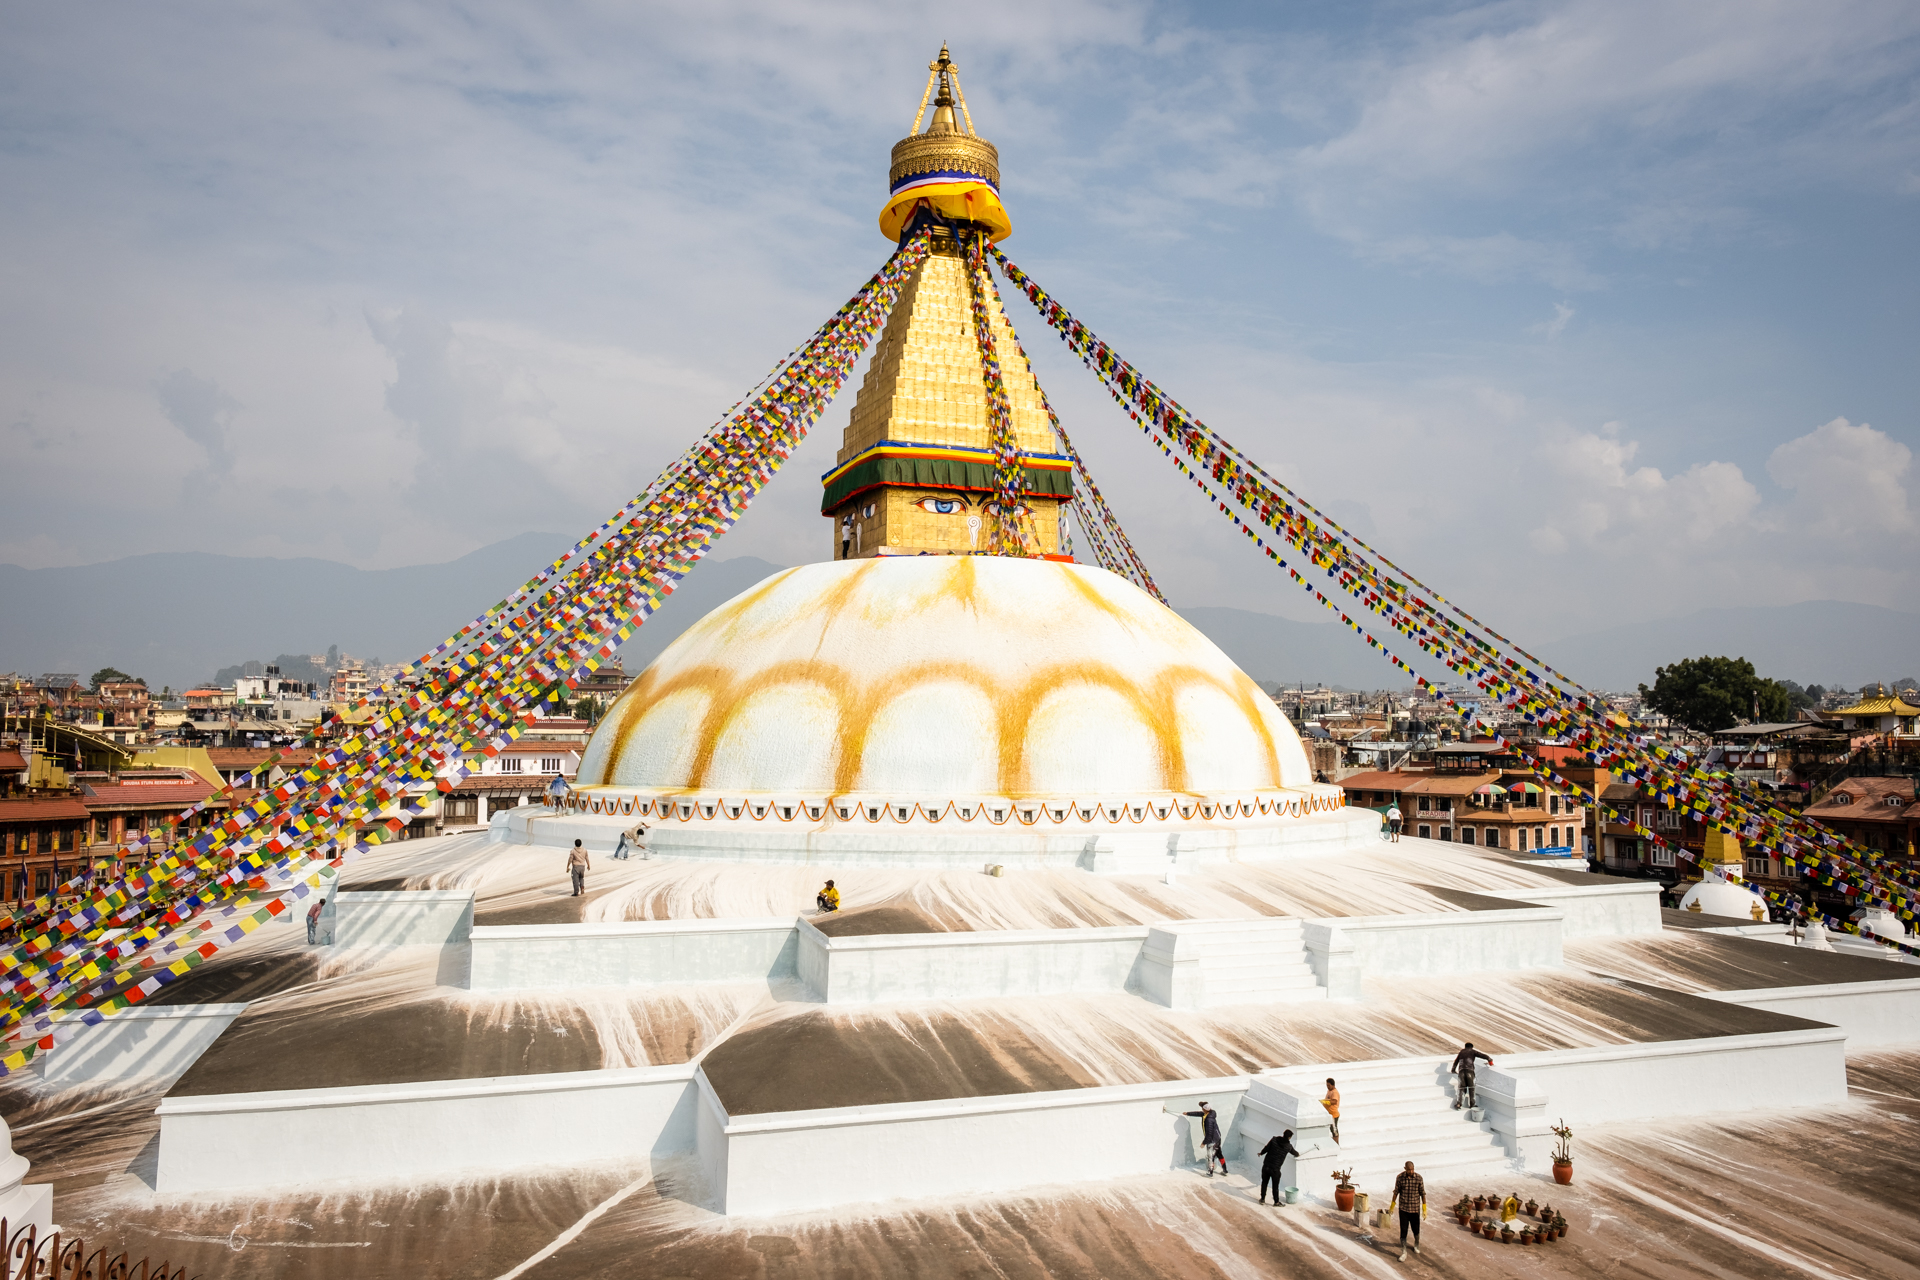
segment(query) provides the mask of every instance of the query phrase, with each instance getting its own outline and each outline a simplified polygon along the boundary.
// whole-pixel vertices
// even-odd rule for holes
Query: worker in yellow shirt
[[[1331,1137],[1335,1143],[1339,1143],[1340,1095],[1333,1078],[1328,1078],[1326,1082],[1327,1093],[1323,1100],[1323,1105],[1331,1117]]]
[[[838,910],[840,902],[840,895],[833,880],[829,879],[822,890],[816,896],[817,907],[824,912],[834,912]]]

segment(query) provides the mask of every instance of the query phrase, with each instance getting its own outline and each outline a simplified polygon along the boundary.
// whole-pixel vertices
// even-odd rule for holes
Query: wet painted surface
[[[1563,946],[1567,961],[1595,970],[1690,991],[1730,991],[1841,983],[1920,979],[1920,966],[1780,944],[1760,939],[1696,932],[1669,932],[1656,937],[1576,940]]]

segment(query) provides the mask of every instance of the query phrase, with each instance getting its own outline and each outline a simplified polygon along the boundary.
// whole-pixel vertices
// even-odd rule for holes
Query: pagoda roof
[[[1838,716],[1862,716],[1885,715],[1920,716],[1920,708],[1906,702],[1898,693],[1864,698],[1857,704],[1829,713]]]

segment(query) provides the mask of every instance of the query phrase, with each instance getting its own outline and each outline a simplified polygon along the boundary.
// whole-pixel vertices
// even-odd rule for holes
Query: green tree
[[[1704,656],[1657,668],[1653,688],[1641,683],[1639,690],[1647,706],[1681,724],[1698,731],[1711,732],[1730,727],[1751,716],[1762,722],[1784,721],[1793,712],[1793,698],[1788,689],[1778,682],[1758,676],[1753,664],[1744,658]]]
[[[96,671],[91,678],[91,687],[96,691],[104,684],[110,682],[127,682],[132,681],[140,683],[145,682],[116,668],[109,666]]]

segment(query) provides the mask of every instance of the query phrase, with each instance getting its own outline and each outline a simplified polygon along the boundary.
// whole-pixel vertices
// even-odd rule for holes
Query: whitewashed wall
[[[1533,1168],[1545,1167],[1548,1124],[1564,1119],[1571,1125],[1677,1118],[1732,1112],[1767,1114],[1789,1109],[1832,1105],[1847,1100],[1846,1033],[1836,1029],[1820,1028],[1639,1044],[1500,1055],[1498,1068],[1481,1068],[1476,1089],[1495,1131],[1507,1140],[1510,1154],[1522,1155]]]
[[[1148,931],[1145,926],[1024,931],[992,931],[841,937],[822,937],[827,980],[820,992],[829,1003],[838,1003],[1040,995],[1120,993],[1127,989]]]
[[[177,1078],[248,1008],[244,1002],[206,1005],[138,1006],[115,1013],[96,1024],[79,1029],[71,1038],[36,1057],[36,1068],[46,1086],[60,1088],[97,1084],[167,1083]]]
[[[571,988],[769,980],[795,977],[797,948],[795,919],[779,917],[514,926],[475,926],[471,932],[471,987],[476,990],[553,987]]]
[[[165,1098],[158,1109],[161,1131],[157,1190],[163,1193],[249,1190],[259,1187],[350,1179],[362,1183],[664,1154],[691,1149],[695,1140],[693,1065],[676,1065],[482,1079]],[[262,1134],[297,1132],[297,1141],[261,1141]]]
[[[1182,1167],[1194,1158],[1188,1119],[1173,1113],[1204,1097],[1222,1112],[1223,1133],[1231,1125],[1247,1080],[1233,1079],[1160,1083],[729,1118],[717,1135],[702,1127],[702,1147],[723,1139],[725,1154],[702,1149],[700,1161],[711,1177],[724,1177],[721,1209],[729,1215],[766,1215],[886,1199],[1004,1191],[1027,1186],[1118,1178]]]
[[[1563,914],[1558,908],[1533,907],[1508,910],[1447,912],[1412,915],[1330,918],[1302,922],[1309,958],[1318,979],[1332,998],[1359,998],[1361,978],[1560,968],[1563,962],[1562,940]]]
[[[1846,1033],[1849,1050],[1920,1042],[1920,978],[1705,993],[1704,998],[1792,1016],[1837,1027]]]
[[[1603,936],[1641,936],[1661,933],[1664,926],[1661,914],[1661,886],[1654,882],[1631,882],[1614,885],[1555,885],[1549,882],[1538,888],[1489,890],[1487,896],[1559,909],[1564,916],[1563,939],[1573,939]]]
[[[374,892],[343,891],[334,896],[338,914],[333,939],[339,948],[464,943],[472,926],[474,894],[472,890],[421,890]]]

